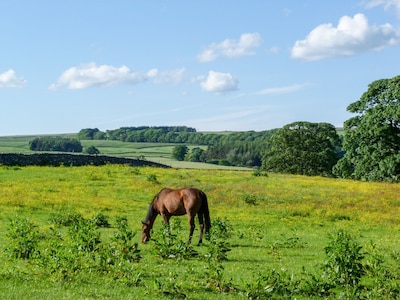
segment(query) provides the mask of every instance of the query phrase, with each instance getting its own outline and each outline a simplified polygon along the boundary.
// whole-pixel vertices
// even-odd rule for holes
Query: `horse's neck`
[[[154,204],[155,206],[154,200],[150,205],[148,211],[145,222],[149,222],[151,226],[154,222],[157,216],[157,212],[155,207]]]

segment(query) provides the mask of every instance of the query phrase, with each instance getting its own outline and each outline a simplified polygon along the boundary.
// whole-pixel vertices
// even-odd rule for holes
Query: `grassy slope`
[[[119,156],[135,158],[140,157],[145,157],[145,159],[177,168],[217,169],[225,169],[248,170],[248,168],[221,166],[211,164],[179,161],[172,158],[172,151],[175,144],[155,143],[130,143],[118,141],[106,140],[82,140],[81,143],[84,148],[92,145],[99,149],[102,154],[114,156]],[[0,153],[33,153],[29,148],[29,142],[38,136],[10,136],[8,137],[0,137]],[[61,136],[75,137],[75,134],[66,134]],[[189,144],[188,148],[199,147],[190,145]],[[205,149],[205,146],[199,146]]]
[[[321,178],[272,174],[267,177],[256,177],[250,172],[226,170],[188,170],[145,168],[132,168],[124,166],[111,166],[89,167],[40,167],[12,168],[0,167],[0,239],[4,248],[6,229],[9,218],[17,215],[31,218],[45,230],[49,227],[49,218],[53,213],[70,211],[82,213],[86,218],[103,211],[112,220],[117,216],[126,215],[136,235],[135,239],[139,242],[141,221],[145,216],[150,199],[163,187],[195,186],[204,190],[208,196],[212,219],[221,218],[231,224],[233,236],[228,240],[232,248],[224,265],[223,278],[237,288],[244,289],[245,283],[254,282],[260,274],[265,274],[273,268],[300,274],[303,268],[316,273],[324,260],[324,248],[328,241],[328,234],[339,228],[343,228],[354,234],[368,250],[369,240],[374,242],[385,259],[393,265],[393,258],[398,251],[400,220],[400,185],[381,183],[369,183]],[[78,282],[65,283],[46,279],[35,266],[23,263],[13,265],[4,252],[0,252],[0,263],[3,267],[1,273],[0,293],[6,298],[22,296],[30,294],[32,299],[61,298],[71,299],[96,298],[139,298],[158,299],[164,294],[155,283],[156,279],[165,284],[164,291],[178,290],[194,299],[244,299],[244,295],[236,292],[225,294],[212,289],[206,289],[205,261],[199,259],[183,260],[162,260],[155,255],[153,244],[140,245],[143,257],[140,263],[133,265],[143,277],[141,282],[136,288],[118,281],[94,275],[81,277]],[[187,235],[186,217],[179,217],[182,221],[182,237]],[[249,205],[244,201],[248,195],[253,195],[257,205]],[[154,232],[159,232],[162,223],[160,218],[156,220]],[[111,229],[102,231],[102,235],[111,235]],[[155,175],[157,181],[148,180],[149,175]],[[201,253],[205,252],[205,246],[196,249]]]

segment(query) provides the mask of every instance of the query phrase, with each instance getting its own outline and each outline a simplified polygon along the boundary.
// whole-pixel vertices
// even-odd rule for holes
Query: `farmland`
[[[99,150],[101,154],[133,158],[140,158],[178,168],[214,169],[227,169],[246,170],[246,168],[221,166],[211,164],[182,161],[178,161],[172,158],[172,149],[177,144],[159,143],[135,143],[110,140],[81,140],[81,143],[84,148],[91,146],[95,146]],[[8,136],[6,137],[0,137],[0,153],[30,153],[34,152],[29,149],[29,142],[38,136]],[[61,134],[57,136],[68,137],[76,137],[76,134]],[[189,150],[193,147],[205,147],[201,146],[188,145]]]
[[[18,299],[26,297],[33,299],[133,299],[186,298],[190,299],[325,298],[398,298],[400,291],[399,273],[400,188],[399,184],[373,183],[315,177],[269,174],[240,170],[174,169],[108,165],[100,167],[0,167],[0,224],[1,252],[0,293],[4,299]],[[165,186],[171,187],[194,186],[204,190],[208,196],[213,228],[210,240],[206,240],[202,246],[187,247],[185,242],[188,232],[186,217],[172,218],[171,236],[166,236],[160,217],[156,220],[151,241],[144,245],[140,243],[141,220],[145,217],[149,202],[156,193]],[[329,264],[335,264],[333,241],[341,241],[334,246],[356,246],[338,254],[348,256],[344,268],[338,268],[343,276],[338,279]],[[357,254],[362,267],[358,273],[350,273],[351,262],[357,262]],[[101,220],[110,226],[91,226],[93,219]],[[192,241],[197,242],[198,230]]]

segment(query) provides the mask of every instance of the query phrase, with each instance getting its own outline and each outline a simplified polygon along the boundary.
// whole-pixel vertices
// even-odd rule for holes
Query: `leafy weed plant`
[[[210,233],[209,240],[206,257],[207,261],[206,271],[207,275],[207,282],[206,286],[209,288],[214,287],[221,291],[229,291],[233,289],[231,281],[226,281],[224,274],[224,267],[223,262],[228,260],[227,253],[232,250],[227,240],[231,235],[231,226],[228,221],[218,218],[213,221]]]
[[[114,232],[113,236],[112,241],[115,246],[116,251],[113,256],[123,260],[127,262],[138,262],[142,258],[140,254],[140,249],[139,251],[138,243],[132,241],[136,234],[129,228],[128,223],[127,217],[116,217],[116,226],[118,231]]]
[[[11,219],[8,228],[7,238],[11,241],[7,249],[11,256],[15,258],[22,259],[28,259],[32,258],[37,255],[39,251],[38,247],[41,236],[38,230],[38,226],[31,221],[29,219],[17,216],[17,217]]]
[[[164,224],[160,231],[158,235],[155,236],[153,240],[154,248],[154,253],[155,253],[162,258],[167,259],[187,259],[192,258],[198,256],[198,252],[193,248],[191,244],[186,241],[181,240],[178,236],[180,231],[172,233],[169,225]]]
[[[242,197],[243,201],[247,204],[252,205],[256,205],[258,204],[258,200],[259,200],[257,196],[258,195],[250,194],[244,194]]]
[[[324,275],[331,283],[338,285],[342,285],[355,287],[359,284],[361,277],[365,274],[365,270],[362,261],[366,255],[362,251],[362,246],[357,243],[351,235],[342,229],[341,229],[331,235],[329,244],[325,248],[325,252],[327,256],[327,259],[324,263]]]
[[[100,237],[100,232],[96,230],[98,228],[96,224],[95,220],[92,219],[88,220],[82,219],[77,221],[70,225],[69,229],[69,233],[78,251],[88,252],[92,252],[98,250],[98,246],[101,242]]]
[[[83,219],[82,215],[80,213],[68,212],[66,213],[58,213],[52,214],[52,215],[49,220],[52,223],[58,226],[69,226],[73,224],[78,221]]]

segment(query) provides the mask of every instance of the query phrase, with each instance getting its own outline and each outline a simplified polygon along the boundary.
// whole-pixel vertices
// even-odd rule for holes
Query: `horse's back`
[[[204,193],[200,190],[196,188],[184,188],[176,189],[164,188],[158,195],[158,200],[163,208],[167,210],[169,214],[174,215],[182,215],[190,212],[194,214],[198,212],[201,207]]]
[[[203,195],[204,193],[200,190],[196,188],[185,188],[181,189],[182,196],[186,210],[191,212],[193,213],[197,213],[200,209],[202,205],[203,201]]]

